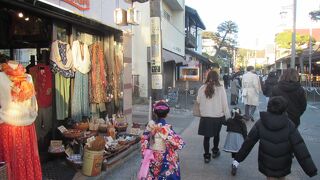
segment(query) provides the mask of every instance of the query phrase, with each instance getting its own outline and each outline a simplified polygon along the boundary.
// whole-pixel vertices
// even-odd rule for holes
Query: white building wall
[[[143,97],[147,97],[148,95],[148,81],[147,52],[147,47],[150,47],[150,8],[149,3],[135,3],[135,7],[141,12],[141,21],[140,25],[136,26],[132,26],[133,33],[132,40],[133,40],[132,47],[132,52],[133,50],[132,57],[133,58],[132,63],[133,69],[132,74],[135,75],[139,75],[139,84],[140,96]]]
[[[132,55],[133,60],[132,61],[133,75],[139,75],[139,81],[140,97],[148,97],[148,88],[152,87],[148,83],[148,65],[147,61],[148,55],[147,48],[150,47],[150,6],[149,1],[145,3],[134,3],[134,5],[141,13],[141,23],[137,26],[132,26],[132,30],[133,34],[132,39],[133,40],[132,47],[133,52]],[[162,32],[162,42],[163,48],[180,55],[183,56],[185,55],[184,28],[184,11],[175,11],[171,10],[169,6],[163,2],[162,5],[162,20],[161,24]],[[170,22],[164,18],[164,14],[163,9],[170,15]],[[184,0],[181,1],[184,3]]]
[[[183,56],[185,55],[184,48],[185,50],[185,35],[184,31],[185,25],[184,11],[172,11],[170,7],[165,3],[163,1],[162,6],[162,19],[161,23],[162,33],[162,42],[163,48],[180,55]],[[169,22],[165,17],[164,19],[163,11],[166,11],[171,17]]]
[[[42,2],[47,3],[51,5],[55,5],[57,7],[61,8],[70,12],[84,16],[84,17],[93,19],[99,22],[108,26],[113,27],[117,29],[127,29],[130,27],[128,26],[117,26],[114,22],[114,16],[113,14],[115,9],[117,8],[115,0],[91,0],[90,3],[90,9],[88,10],[80,10],[73,6],[67,3],[62,0],[41,0]],[[122,0],[119,0],[119,5],[118,7],[125,9],[126,9],[131,6],[131,5],[127,3]]]

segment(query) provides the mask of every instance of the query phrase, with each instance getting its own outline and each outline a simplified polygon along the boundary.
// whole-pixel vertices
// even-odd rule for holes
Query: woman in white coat
[[[200,87],[198,91],[197,102],[199,103],[199,107],[201,116],[199,125],[198,134],[204,136],[203,145],[205,153],[204,154],[204,159],[205,163],[209,163],[211,159],[211,154],[209,153],[210,145],[210,138],[213,137],[213,141],[212,156],[214,158],[219,156],[220,152],[218,147],[220,139],[220,132],[222,125],[226,118],[230,118],[230,113],[227,101],[227,98],[224,86],[220,85],[218,72],[214,71],[209,71],[205,84]]]
[[[259,105],[259,94],[261,91],[261,86],[259,77],[254,72],[254,67],[252,66],[248,66],[247,69],[247,73],[243,75],[242,82],[242,93],[243,99],[245,106],[245,113],[244,117],[247,121],[248,120],[254,121],[253,116],[257,106]]]

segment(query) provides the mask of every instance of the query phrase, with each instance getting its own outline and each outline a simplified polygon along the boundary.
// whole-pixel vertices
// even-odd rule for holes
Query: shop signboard
[[[162,88],[162,74],[152,74],[151,77],[152,75],[151,79],[152,77],[152,89],[156,89],[161,90]]]
[[[65,2],[75,7],[80,10],[89,10],[90,8],[90,0],[62,0]]]

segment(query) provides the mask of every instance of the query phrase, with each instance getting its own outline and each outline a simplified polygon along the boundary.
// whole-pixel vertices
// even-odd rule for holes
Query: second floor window
[[[170,23],[171,17],[171,16],[168,12],[164,10],[163,13],[163,17],[169,21]]]

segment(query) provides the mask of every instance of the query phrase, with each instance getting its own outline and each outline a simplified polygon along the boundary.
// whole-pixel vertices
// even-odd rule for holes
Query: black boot
[[[221,155],[220,154],[220,153],[219,149],[213,149],[212,152],[212,158],[216,158]]]
[[[205,163],[209,163],[211,160],[211,154],[210,153],[202,155],[204,156],[204,161]]]

